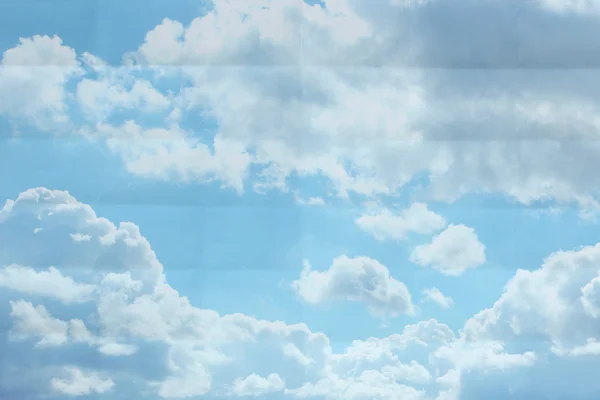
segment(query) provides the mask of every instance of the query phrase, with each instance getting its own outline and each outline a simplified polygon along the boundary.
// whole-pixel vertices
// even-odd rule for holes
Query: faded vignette
[[[129,0],[3,0],[0,11],[0,400],[118,399],[415,400],[594,400],[600,388],[596,375],[600,364],[600,252],[597,217],[600,183],[600,75],[600,0]]]

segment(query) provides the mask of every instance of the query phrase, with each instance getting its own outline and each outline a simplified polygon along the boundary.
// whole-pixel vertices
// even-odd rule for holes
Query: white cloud
[[[104,76],[81,81],[77,106],[84,110],[90,125],[73,131],[103,140],[120,156],[129,172],[147,177],[192,182],[219,181],[241,193],[250,175],[256,188],[288,189],[288,177],[325,176],[337,194],[392,194],[416,177],[426,177],[425,194],[448,201],[469,192],[503,193],[528,206],[541,199],[597,207],[599,145],[595,139],[600,122],[594,74],[569,68],[544,67],[597,63],[594,38],[597,32],[586,18],[574,19],[571,14],[596,12],[596,2],[573,1],[507,2],[454,2],[394,1],[395,5],[365,1],[325,1],[325,8],[294,1],[216,2],[216,8],[187,26],[167,20],[150,32],[135,55],[143,72],[156,72],[189,85],[171,98],[156,89],[152,75],[130,81],[106,81],[106,71],[119,72],[91,55],[81,55],[87,66]],[[341,354],[334,353],[326,336],[301,325],[262,321],[239,314],[225,316],[195,307],[166,283],[161,265],[134,223],[112,224],[64,192],[34,188],[0,210],[0,265],[28,265],[36,272],[52,266],[70,276],[47,273],[65,286],[91,285],[92,275],[105,275],[91,311],[81,304],[68,310],[82,313],[84,319],[64,321],[53,317],[46,307],[23,301],[12,302],[13,338],[37,338],[38,348],[87,343],[106,355],[166,361],[167,372],[157,379],[156,392],[165,397],[199,396],[229,385],[238,377],[276,373],[288,385],[287,395],[357,399],[434,397],[437,388],[414,389],[408,382],[425,381],[424,368],[443,389],[437,399],[457,398],[466,373],[533,366],[546,337],[557,356],[596,355],[598,330],[598,246],[551,255],[538,270],[517,272],[498,301],[468,321],[459,339],[448,327],[429,321],[408,327],[401,335],[357,341]],[[5,52],[0,69],[0,91],[13,94],[0,101],[0,113],[45,127],[68,120],[66,82],[81,73],[74,51],[56,38],[36,36]],[[334,265],[326,272],[307,270],[296,283],[298,294],[313,302],[340,299],[362,301],[376,314],[407,313],[412,307],[408,291],[374,260],[346,259],[348,268]],[[412,260],[454,276],[485,262],[485,249],[471,229],[454,225],[414,252]],[[517,26],[520,62],[542,68],[505,69],[507,52],[514,61],[512,45],[499,45],[499,37],[516,38],[500,29],[506,15],[523,15],[529,35]],[[140,121],[98,124],[119,107],[140,113],[171,112],[165,126],[145,127]],[[391,213],[371,216],[370,229],[381,237],[397,238],[410,220]],[[201,140],[177,125],[184,115],[198,112],[217,126],[214,139]],[[530,7],[541,5],[563,14],[549,19]],[[8,280],[26,296],[43,289]],[[163,360],[161,351],[146,353],[147,347],[159,343],[170,354]],[[431,24],[431,16],[438,16],[443,6],[445,24]],[[409,350],[426,353],[413,364]],[[556,29],[535,29],[551,22]],[[160,64],[172,64],[174,68],[153,68]],[[402,11],[397,5],[420,7]]]
[[[538,3],[545,9],[558,13],[569,13],[592,14],[596,14],[600,13],[600,1],[596,0],[538,0]]]
[[[393,377],[388,376],[378,371],[370,370],[364,372],[357,376],[344,379],[335,378],[335,377],[319,380],[316,384],[308,383],[297,389],[289,390],[288,393],[292,394],[299,398],[322,398],[334,400],[342,399],[353,400],[371,399],[376,400],[425,400],[426,396],[425,392],[403,384],[398,384]]]
[[[323,6],[292,0],[258,0],[251,3],[219,1],[209,11],[193,19],[188,26],[168,18],[148,33],[137,51],[123,57],[127,66],[112,67],[88,52],[81,55],[87,75],[79,82],[74,110],[89,116],[85,126],[70,131],[110,141],[109,146],[118,152],[129,172],[152,178],[197,182],[219,181],[241,193],[248,179],[257,191],[269,188],[288,189],[290,176],[321,176],[330,181],[336,194],[346,196],[351,192],[369,196],[397,193],[404,185],[422,176],[428,183],[424,189],[434,199],[450,201],[471,191],[505,193],[526,205],[549,198],[561,203],[575,202],[587,208],[599,206],[595,198],[600,181],[592,173],[600,147],[578,139],[592,138],[599,125],[600,111],[584,92],[589,89],[583,73],[571,74],[568,68],[547,79],[548,84],[540,85],[537,72],[527,67],[512,75],[502,72],[507,60],[498,39],[508,37],[497,19],[523,11],[537,27],[553,17],[537,8],[583,12],[596,9],[596,2],[543,0],[539,2],[459,3],[414,0],[373,3],[364,0],[325,2]],[[24,100],[5,105],[5,114],[28,115],[29,120],[65,120],[65,82],[82,72],[73,49],[62,45],[60,39],[36,36],[5,52],[3,63],[9,65],[38,64],[40,68],[3,68],[5,92],[19,93]],[[560,58],[561,62],[589,62],[589,54],[596,54],[591,41],[578,40],[577,46],[564,47],[569,40],[554,40],[553,31],[539,38],[531,30],[518,30],[525,64],[554,65],[561,50],[576,56]],[[127,131],[126,121],[114,121],[114,126],[94,126],[117,109],[132,110],[138,120],[164,111],[164,126],[140,127],[140,134],[123,140],[120,134],[106,135],[106,131]],[[217,127],[208,140],[177,126],[182,113],[201,117]],[[482,64],[499,66],[469,74],[451,67]],[[568,32],[575,16],[570,14],[553,23],[562,26],[556,32]],[[183,89],[170,94],[159,90],[165,78]],[[440,6],[448,15],[449,24],[431,23]],[[498,28],[482,32],[476,21],[489,19]],[[580,24],[587,37],[595,37],[595,29],[587,19]],[[469,11],[481,17],[464,20]],[[159,132],[163,140],[147,140]]]
[[[464,382],[464,376],[477,371],[493,374],[520,368],[535,368],[540,348],[509,351],[517,342],[514,337],[530,333],[547,334],[553,345],[545,350],[565,357],[596,353],[594,317],[585,311],[582,289],[598,275],[595,266],[598,248],[585,248],[580,251],[551,256],[540,270],[529,272],[520,271],[507,286],[506,292],[496,304],[468,321],[458,338],[449,327],[434,320],[422,321],[387,337],[355,340],[342,351],[334,351],[326,334],[312,332],[306,325],[259,320],[240,314],[220,315],[211,310],[196,308],[168,284],[164,278],[148,281],[134,269],[124,269],[120,261],[95,271],[97,290],[90,303],[68,308],[68,315],[78,314],[81,318],[64,321],[52,316],[46,307],[22,300],[11,303],[13,323],[11,338],[15,340],[35,339],[31,351],[21,349],[18,357],[39,357],[42,351],[57,357],[72,346],[89,346],[98,351],[98,357],[128,357],[122,369],[106,371],[116,381],[115,392],[124,384],[133,395],[150,391],[164,398],[181,398],[206,395],[219,396],[234,393],[260,396],[276,391],[292,397],[324,397],[330,399],[455,399],[469,382]],[[79,251],[82,245],[112,247],[124,239],[128,245],[119,247],[128,264],[144,265],[152,272],[158,263],[145,239],[127,234],[138,230],[131,225],[123,234],[110,221],[99,222],[91,209],[64,193],[38,189],[25,192],[0,212],[0,229],[21,226],[19,233],[37,237],[25,222],[42,223],[45,231],[44,240],[30,241],[25,255],[33,265],[39,265],[56,246],[54,239],[60,237],[61,258],[54,259],[57,270],[75,265],[87,265],[87,253]],[[341,299],[361,301],[375,314],[407,313],[413,308],[407,289],[390,276],[386,268],[372,259],[339,257],[323,272],[306,269],[294,286],[300,296],[312,302]],[[111,386],[107,378],[82,372],[71,379],[57,378],[42,370],[34,372],[70,393],[99,392]],[[4,240],[0,245],[2,257],[13,260],[24,256]],[[93,237],[89,242],[75,243],[69,235],[74,226]],[[87,357],[76,368],[84,372],[98,365]],[[3,375],[25,374],[24,366],[13,370],[2,369]],[[143,250],[131,253],[131,245]],[[85,281],[90,276],[82,274],[77,277]],[[113,254],[111,260],[124,260]],[[161,370],[147,370],[159,365]]]
[[[464,397],[471,398],[472,395],[465,395],[463,391],[470,382],[464,383],[463,376],[474,373],[479,373],[480,379],[493,379],[494,375],[510,372],[516,369],[518,373],[527,373],[526,368],[532,368],[538,361],[538,355],[533,351],[527,351],[520,353],[508,353],[504,341],[484,340],[472,341],[461,334],[460,338],[432,349],[429,356],[432,363],[438,368],[436,382],[440,386],[436,400],[456,400]],[[495,393],[494,389],[490,388],[482,393]],[[511,382],[506,382],[506,388],[510,391]]]
[[[498,62],[501,67],[505,56],[495,45],[502,30],[482,34],[479,25],[465,21],[462,8],[494,17],[511,10],[531,12],[531,3],[489,3],[489,15],[472,3],[449,6],[444,2],[408,1],[372,4],[364,1],[327,2],[324,7],[292,1],[274,3],[263,1],[250,8],[219,1],[211,12],[195,19],[187,28],[178,22],[166,20],[147,35],[145,41],[133,56],[142,66],[173,65],[193,82],[179,97],[190,107],[210,111],[219,126],[218,137],[231,139],[255,152],[261,182],[254,187],[287,189],[289,175],[322,175],[331,181],[338,195],[345,196],[350,192],[371,195],[393,193],[421,173],[429,180],[428,193],[437,199],[450,201],[470,191],[502,192],[527,205],[550,197],[560,202],[576,202],[587,207],[598,205],[588,183],[596,178],[586,175],[587,181],[577,171],[588,170],[579,155],[588,154],[587,161],[595,159],[599,148],[582,144],[514,142],[505,138],[570,138],[581,133],[588,135],[596,129],[599,113],[595,104],[532,84],[524,95],[515,95],[510,88],[530,81],[531,69],[510,76],[495,68],[470,76],[445,66]],[[465,28],[459,33],[429,20],[439,6],[452,15],[448,26]],[[531,39],[539,63],[554,53],[539,46],[539,38]],[[411,68],[378,68],[376,75],[371,68],[341,68],[365,65],[383,67],[407,66]],[[440,67],[443,72],[437,73],[428,66]],[[300,52],[300,44],[311,52]],[[571,168],[552,168],[560,164]]]
[[[21,242],[1,241],[2,262],[18,261],[38,265],[51,261],[58,270],[80,271],[77,278],[87,280],[102,274],[93,300],[94,308],[72,309],[83,313],[81,318],[66,322],[52,316],[45,306],[34,306],[26,301],[13,302],[13,327],[11,337],[15,340],[36,339],[39,347],[80,345],[85,344],[97,349],[102,357],[120,356],[146,363],[149,356],[156,364],[156,353],[148,350],[151,342],[168,349],[167,372],[161,379],[150,381],[150,387],[163,397],[181,397],[202,395],[213,389],[213,381],[217,378],[220,385],[229,384],[239,377],[255,373],[266,377],[270,372],[261,374],[261,365],[272,365],[282,379],[296,386],[315,377],[324,366],[330,349],[326,335],[311,332],[304,324],[290,325],[280,322],[261,321],[239,314],[220,316],[214,311],[194,307],[165,282],[161,265],[135,225],[120,224],[118,228],[108,221],[97,217],[89,206],[79,203],[67,193],[39,188],[22,193],[15,201],[9,201],[0,214],[0,232],[11,232],[13,236],[2,234],[6,239],[26,238],[27,247],[17,246]],[[70,234],[76,225],[77,231],[92,236],[92,240],[78,243],[71,239]],[[28,223],[42,224],[46,233],[43,238],[33,233]],[[246,365],[235,363],[241,356],[256,361]],[[309,360],[314,367],[307,369],[302,360]],[[91,267],[94,273],[90,275],[85,272]],[[145,390],[142,379],[140,390]],[[292,345],[297,351],[292,355]]]
[[[76,93],[77,99],[82,110],[93,120],[104,121],[115,111],[130,110],[142,111],[146,113],[151,113],[165,110],[169,108],[171,103],[169,99],[152,86],[150,82],[142,79],[138,79],[124,87],[127,83],[121,75],[124,74],[115,74],[115,77],[104,77],[101,79],[83,79],[78,82]]]
[[[88,241],[92,238],[91,237],[90,235],[85,235],[80,233],[76,233],[74,234],[70,234],[70,235],[75,242],[81,242]]]
[[[98,349],[98,351],[103,354],[110,356],[129,356],[135,354],[138,350],[137,346],[127,344],[111,343],[107,343],[102,345]]]
[[[66,304],[90,301],[91,296],[94,292],[95,286],[86,284],[76,283],[72,278],[64,276],[59,270],[53,267],[49,267],[47,271],[36,271],[32,268],[19,265],[10,265],[0,270],[0,287],[4,287],[15,291],[58,299]]]
[[[376,155],[368,147],[362,153],[354,148],[362,136],[376,138],[373,127],[384,130],[390,137],[403,137],[409,110],[419,106],[420,90],[401,74],[389,73],[390,79],[353,72],[354,77],[340,77],[339,72],[319,66],[331,64],[350,65],[361,60],[364,48],[376,53],[372,37],[375,26],[358,15],[357,10],[345,2],[328,2],[325,9],[292,0],[277,2],[264,1],[246,8],[237,3],[217,2],[210,13],[195,19],[187,28],[178,22],[166,20],[147,35],[145,42],[132,57],[144,65],[164,64],[181,66],[180,71],[192,81],[192,85],[181,92],[180,99],[189,108],[209,109],[219,126],[218,138],[235,142],[254,149],[261,182],[253,186],[262,190],[269,187],[287,189],[287,177],[295,172],[302,176],[321,174],[333,180],[337,193],[344,195],[349,191],[371,194],[390,191],[381,177],[373,175],[378,167],[368,165]],[[385,80],[387,84],[379,84],[367,93],[349,84],[347,79],[376,83]],[[351,173],[343,166],[348,161],[362,160],[356,169],[358,173]],[[389,173],[390,180],[403,182],[410,177],[405,174]],[[372,99],[385,99],[387,107],[380,107],[381,101],[374,105]],[[312,50],[299,58],[301,46]],[[219,64],[220,68],[200,67]],[[396,149],[405,147],[401,143]]]
[[[377,210],[368,214],[364,214],[356,220],[356,224],[363,230],[369,233],[379,240],[392,239],[401,240],[405,239],[408,233],[414,232],[420,234],[430,234],[442,229],[447,225],[446,221],[443,217],[428,209],[427,205],[422,203],[413,203],[411,206],[403,210],[399,215],[395,215],[388,209]]]
[[[441,347],[433,353],[434,358],[450,360],[456,370],[468,370],[476,368],[480,368],[484,370],[491,369],[498,369],[503,370],[512,368],[529,366],[533,365],[536,360],[536,356],[534,352],[530,351],[520,354],[509,354],[505,352],[504,346],[501,342],[493,341],[471,342],[467,343],[462,340],[453,343],[449,346]]]
[[[88,315],[66,322],[53,317],[43,306],[34,307],[31,303],[19,302],[20,313],[13,313],[13,339],[34,338],[41,343],[64,346],[85,344],[96,348],[103,357],[128,357],[135,361],[149,356],[144,346],[135,346],[146,340],[163,343],[169,349],[166,361],[167,373],[160,379],[149,382],[156,393],[166,398],[172,398],[203,395],[235,381],[240,377],[257,376],[269,380],[271,389],[284,390],[279,381],[268,374],[277,374],[290,390],[302,388],[307,382],[323,385],[331,379],[344,381],[359,394],[368,390],[369,379],[383,379],[389,387],[382,396],[397,388],[406,393],[420,392],[410,388],[393,384],[393,378],[411,382],[424,382],[429,374],[425,368],[411,361],[401,362],[393,358],[379,366],[381,378],[371,377],[367,371],[356,383],[348,374],[354,364],[362,362],[354,357],[335,357],[325,335],[311,332],[304,324],[290,325],[280,322],[261,321],[239,314],[220,316],[213,311],[195,308],[167,284],[159,282],[149,289],[144,281],[134,279],[137,270],[126,270],[117,262],[110,268],[97,270],[105,276],[97,284],[92,333],[85,325]],[[123,234],[114,234],[107,220],[100,224],[103,229],[89,229],[100,222],[94,220],[92,211],[65,193],[37,189],[25,192],[14,202],[10,202],[0,213],[0,229],[31,219],[42,223],[47,234],[44,241],[34,241],[36,251],[27,253],[30,262],[38,266],[47,255],[47,249],[56,247],[53,239],[64,236],[61,246],[61,259],[55,259],[57,268],[73,265],[78,260],[85,261],[88,254],[80,252],[80,245],[115,246]],[[267,390],[261,379],[238,381],[238,389],[245,387],[249,393]],[[69,232],[73,232],[71,225],[80,227],[92,240],[80,243],[72,242]],[[407,305],[392,295],[393,283],[388,294],[391,307],[384,312],[397,312],[396,304],[406,311]],[[147,248],[142,252],[132,253],[128,261],[134,265],[148,259],[151,249]],[[372,260],[349,260],[350,264],[363,262],[365,271],[383,272]],[[373,295],[368,304],[372,307],[385,309],[386,298]],[[135,240],[126,235],[129,245],[144,246],[142,237]],[[3,252],[5,258],[22,258],[18,252]],[[334,375],[322,375],[335,364]],[[242,358],[255,361],[246,364],[237,362]],[[21,231],[34,235],[26,225]],[[122,246],[120,252],[131,251],[128,246]],[[155,266],[151,261],[147,266],[151,271]],[[12,244],[2,242],[2,249]],[[106,235],[104,228],[113,234]]]
[[[578,345],[571,348],[564,348],[559,342],[554,344],[551,349],[552,352],[560,356],[569,356],[573,357],[584,356],[596,356],[600,355],[600,344],[596,338],[592,337],[593,338],[588,338],[584,344]]]
[[[557,357],[546,366],[543,376],[551,376],[556,371],[562,370],[565,365],[561,357],[569,357],[572,361],[584,356],[588,357],[586,362],[595,362],[592,357],[600,353],[597,339],[599,334],[597,319],[590,305],[594,300],[594,289],[598,275],[597,263],[600,258],[600,244],[571,251],[558,251],[546,258],[540,268],[533,270],[518,270],[507,284],[501,297],[489,308],[481,311],[465,323],[462,341],[472,346],[477,343],[489,344],[487,348],[500,349],[504,343],[525,350],[521,355],[495,357],[487,357],[487,362],[496,364],[499,368],[503,365],[531,365],[539,356],[533,351],[552,352]],[[458,355],[462,363],[476,363],[475,355],[469,357]],[[573,361],[568,364],[570,368],[581,368]],[[589,389],[582,389],[584,393],[589,393]],[[525,387],[524,391],[533,389]],[[486,357],[479,357],[483,361]]]
[[[81,132],[84,136],[105,138],[109,148],[121,157],[128,171],[141,176],[164,180],[174,179],[186,182],[209,182],[218,178],[224,186],[233,188],[240,193],[244,191],[244,182],[252,157],[244,147],[233,141],[216,136],[211,144],[213,149],[207,144],[203,143],[197,138],[190,135],[176,124],[167,128],[143,128],[130,119],[119,126],[100,123],[93,128],[85,128]]]
[[[134,354],[139,350],[136,345],[117,343],[112,337],[94,336],[87,328],[84,322],[79,319],[72,319],[67,322],[52,316],[43,305],[34,306],[32,303],[22,300],[14,302],[9,302],[12,310],[10,314],[13,320],[13,326],[10,332],[10,339],[14,341],[21,341],[33,338],[37,340],[36,347],[42,348],[64,346],[70,343],[83,343],[97,347],[98,352],[110,357],[129,356]]]
[[[581,295],[581,300],[583,307],[587,314],[594,318],[600,317],[600,276],[594,278],[583,287],[581,289],[582,297]]]
[[[209,392],[212,386],[212,379],[211,375],[201,361],[200,353],[185,345],[175,345],[170,348],[167,360],[169,368],[172,372],[172,375],[166,377],[163,381],[158,383],[158,394],[164,398],[185,398],[204,395]]]
[[[315,360],[312,359],[303,354],[300,349],[291,343],[286,343],[283,347],[283,352],[284,356],[288,357],[294,360],[300,364],[306,366],[310,365],[311,363],[315,363]]]
[[[103,77],[80,81],[75,112],[84,110],[90,124],[72,131],[104,141],[121,157],[128,171],[141,176],[189,182],[219,181],[241,193],[248,178],[260,180],[253,187],[288,189],[290,177],[325,176],[336,194],[393,194],[417,176],[426,179],[425,194],[447,201],[469,192],[504,193],[529,206],[539,199],[597,207],[599,146],[595,139],[600,123],[594,75],[577,69],[545,67],[595,63],[596,49],[595,32],[587,18],[575,19],[570,14],[596,12],[596,2],[543,0],[530,2],[454,2],[393,1],[374,4],[370,1],[325,1],[325,8],[294,1],[264,2],[216,2],[215,9],[187,25],[167,20],[150,32],[135,55],[143,72],[156,72],[188,87],[171,97],[154,87],[155,76],[136,76],[133,81],[105,80],[120,71],[89,54],[82,55],[85,64]],[[87,343],[107,355],[167,361],[167,372],[157,379],[156,393],[166,397],[200,396],[227,386],[238,377],[276,373],[286,382],[288,395],[359,399],[434,397],[436,387],[416,388],[398,382],[395,370],[407,381],[424,381],[427,376],[406,351],[424,352],[419,362],[443,388],[437,398],[457,397],[465,375],[476,370],[533,366],[538,358],[524,338],[548,338],[558,356],[592,355],[598,350],[597,247],[553,254],[537,271],[518,271],[494,306],[469,320],[458,340],[447,326],[429,321],[408,327],[401,335],[358,341],[341,354],[333,353],[327,337],[300,325],[263,321],[237,314],[224,316],[194,307],[165,282],[162,266],[134,223],[112,224],[64,192],[34,188],[0,210],[0,265],[25,265],[38,272],[54,265],[60,276],[48,269],[48,275],[68,286],[89,285],[94,276],[106,274],[93,302],[68,309],[84,319],[64,321],[53,317],[46,307],[23,301],[12,302],[13,338],[36,338],[45,348]],[[46,128],[68,120],[66,83],[81,73],[75,52],[56,38],[36,36],[5,52],[0,67],[0,91],[12,94],[0,102],[1,114]],[[349,268],[331,268],[324,272],[306,270],[296,287],[312,302],[345,298],[363,302],[378,315],[413,309],[407,290],[374,262],[351,260]],[[427,245],[416,248],[413,260],[454,276],[485,262],[485,250],[471,228],[451,226]],[[500,25],[506,16],[522,15],[526,23],[517,28],[520,61],[542,68],[505,69],[507,52],[514,61],[512,45],[497,40],[507,36]],[[144,127],[141,120],[99,125],[118,108],[141,113],[170,112],[164,126]],[[202,140],[177,125],[184,115],[197,113],[217,126],[214,139]],[[371,218],[371,229],[382,237],[396,237],[408,221],[390,213],[388,222]],[[564,14],[550,19],[530,7],[541,5]],[[8,280],[26,296],[43,289]],[[444,11],[445,24],[431,23],[431,19]],[[148,346],[170,352],[165,360],[159,350],[147,353]],[[331,284],[336,279],[356,286]],[[178,342],[186,345],[173,354]],[[153,68],[166,63],[174,68]]]
[[[66,343],[68,339],[68,324],[61,320],[55,318],[50,315],[44,306],[40,305],[35,307],[29,302],[22,300],[9,302],[11,309],[10,316],[14,319],[13,327],[10,332],[10,337],[14,340],[25,340],[34,337],[40,338],[36,345],[38,347],[45,347],[60,346]]]
[[[51,381],[51,385],[52,389],[62,394],[70,396],[81,396],[96,393],[101,394],[110,391],[115,385],[113,381],[109,378],[104,378],[98,373],[91,371],[83,371],[75,367],[66,367],[65,371],[69,376],[66,378],[53,378]]]
[[[252,374],[244,378],[239,378],[234,381],[233,386],[233,392],[238,396],[243,397],[247,396],[256,397],[263,396],[268,393],[276,392],[284,390],[285,384],[279,375],[275,373],[271,373],[265,378],[256,374]]]
[[[298,205],[313,206],[321,206],[325,204],[325,202],[322,197],[319,196],[313,197],[304,198],[297,195],[295,195],[295,200]]]
[[[69,285],[84,291],[88,290],[86,286],[79,286],[66,283],[70,278],[60,277],[59,271],[68,271],[74,278],[90,280],[89,273],[102,271],[107,272],[130,272],[132,278],[144,282],[147,288],[151,287],[162,278],[162,266],[158,261],[147,240],[140,234],[139,229],[135,224],[124,222],[117,227],[108,220],[98,217],[89,205],[80,203],[67,192],[42,188],[34,188],[21,193],[15,201],[9,201],[0,211],[0,235],[3,239],[3,250],[0,254],[0,264],[7,265],[14,264],[27,266],[38,271],[54,264],[55,269],[36,275],[30,269],[21,269],[19,273],[26,273],[35,278],[33,282],[39,282],[39,277],[46,276],[61,284],[64,289]],[[74,232],[91,237],[87,240],[75,243],[71,235]],[[33,233],[33,226],[45,229],[42,235]],[[39,252],[27,251],[31,248],[40,248]],[[69,296],[68,292],[56,296]],[[24,219],[24,215],[29,215],[31,219]],[[19,283],[21,286],[34,284]],[[51,289],[43,288],[47,293]]]
[[[454,305],[453,299],[449,296],[445,296],[440,290],[434,287],[427,289],[423,290],[423,301],[430,301],[438,304],[441,308],[446,309],[450,308]]]
[[[448,346],[455,342],[456,338],[452,330],[446,325],[433,320],[423,321],[413,325],[406,325],[400,334],[393,334],[385,338],[376,338],[372,337],[365,340],[356,340],[340,354],[334,354],[332,358],[332,372],[338,376],[356,375],[366,371],[380,370],[386,376],[398,382],[409,384],[424,384],[432,380],[432,373],[421,364],[413,360],[407,363],[402,361],[409,359],[422,350],[427,354],[441,347]]]
[[[509,338],[522,335],[542,334],[553,341],[558,347],[580,345],[587,343],[588,339],[596,336],[593,289],[597,281],[598,273],[597,262],[600,258],[600,245],[587,246],[575,251],[559,251],[547,257],[541,267],[535,270],[518,270],[507,284],[502,295],[491,308],[483,310],[465,324],[466,331],[471,337],[496,338]],[[571,329],[575,325],[579,329]]]
[[[397,363],[399,364],[382,367],[382,371],[384,375],[398,381],[402,381],[419,384],[427,384],[432,378],[431,374],[424,366],[413,360],[407,364]]]
[[[66,97],[65,84],[72,78],[82,73],[75,51],[70,47],[63,45],[62,40],[56,36],[51,37],[36,35],[30,38],[21,38],[17,46],[5,51],[0,62],[0,92],[12,94],[0,99],[0,113],[17,118],[26,118],[42,127],[48,127],[48,123],[53,124],[64,122],[67,118],[65,101]]]
[[[318,304],[342,300],[363,302],[372,314],[379,316],[390,316],[394,317],[403,314],[415,314],[410,294],[405,284],[393,278],[386,267],[375,260],[367,257],[348,258],[346,255],[335,258],[327,271],[312,270],[310,265],[306,262],[299,279],[292,282],[292,286],[299,297],[311,304]]]
[[[485,263],[486,259],[485,254],[485,246],[480,242],[474,229],[463,225],[455,225],[451,224],[442,232],[433,238],[431,242],[427,244],[417,246],[412,252],[410,256],[410,261],[423,266],[428,266],[437,270],[446,275],[457,276],[462,274],[468,269],[477,267]]]

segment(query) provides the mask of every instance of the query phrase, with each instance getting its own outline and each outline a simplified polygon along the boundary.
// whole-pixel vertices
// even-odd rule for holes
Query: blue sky
[[[592,399],[597,388],[588,376],[598,365],[600,290],[597,213],[600,110],[597,105],[596,42],[600,4],[557,0],[483,2],[439,0],[302,2],[295,0],[140,2],[6,1],[0,5],[0,139],[0,199],[7,202],[0,214],[0,320],[4,329],[0,344],[0,398],[233,398],[400,399],[557,398]]]

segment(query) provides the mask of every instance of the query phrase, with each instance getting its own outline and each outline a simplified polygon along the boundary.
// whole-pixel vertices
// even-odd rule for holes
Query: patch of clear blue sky
[[[363,210],[337,200],[327,207],[302,207],[295,205],[292,195],[275,191],[260,195],[248,190],[241,196],[230,190],[219,190],[219,184],[182,184],[152,181],[134,177],[124,170],[121,161],[104,147],[76,140],[52,139],[27,130],[23,139],[7,139],[10,124],[0,119],[0,199],[15,198],[19,192],[37,186],[67,190],[80,200],[93,206],[99,215],[114,222],[131,221],[138,224],[165,266],[169,282],[196,306],[212,308],[222,313],[240,312],[262,318],[307,323],[311,329],[328,333],[337,348],[352,339],[398,332],[406,325],[432,316],[456,329],[470,316],[493,303],[516,268],[537,269],[545,256],[558,249],[570,249],[583,244],[593,244],[599,239],[596,227],[581,222],[572,210],[557,216],[531,216],[527,210],[499,197],[468,196],[453,204],[432,204],[431,208],[443,215],[452,223],[461,223],[473,227],[486,247],[488,264],[459,278],[449,277],[411,264],[408,259],[411,247],[429,240],[423,236],[412,236],[405,242],[379,242],[357,228],[353,221]],[[2,51],[15,45],[19,38],[39,34],[58,35],[79,53],[86,51],[117,64],[123,53],[136,49],[148,31],[166,17],[187,23],[201,11],[198,1],[85,1],[75,0],[47,2],[26,0],[0,2],[0,47]],[[413,318],[403,317],[391,320],[385,328],[359,304],[339,304],[324,308],[306,306],[296,300],[288,284],[299,276],[303,260],[307,258],[316,269],[328,268],[333,258],[342,254],[370,256],[388,266],[393,276],[407,284],[417,304],[422,289],[435,286],[454,299],[455,308],[443,311],[433,304],[420,304],[420,314]],[[311,179],[295,182],[303,193],[313,195],[325,188],[321,179]],[[196,125],[200,136],[208,139],[215,123],[190,117],[184,124]],[[393,204],[408,205],[408,197],[399,197]]]

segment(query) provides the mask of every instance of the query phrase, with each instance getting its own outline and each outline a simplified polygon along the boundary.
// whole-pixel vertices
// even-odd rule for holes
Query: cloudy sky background
[[[0,3],[0,199],[0,357],[0,397],[8,399],[231,399],[235,398],[356,400],[595,399],[600,388],[595,372],[600,366],[600,247],[597,228],[600,203],[600,74],[600,0],[204,0],[153,1],[9,0]]]

